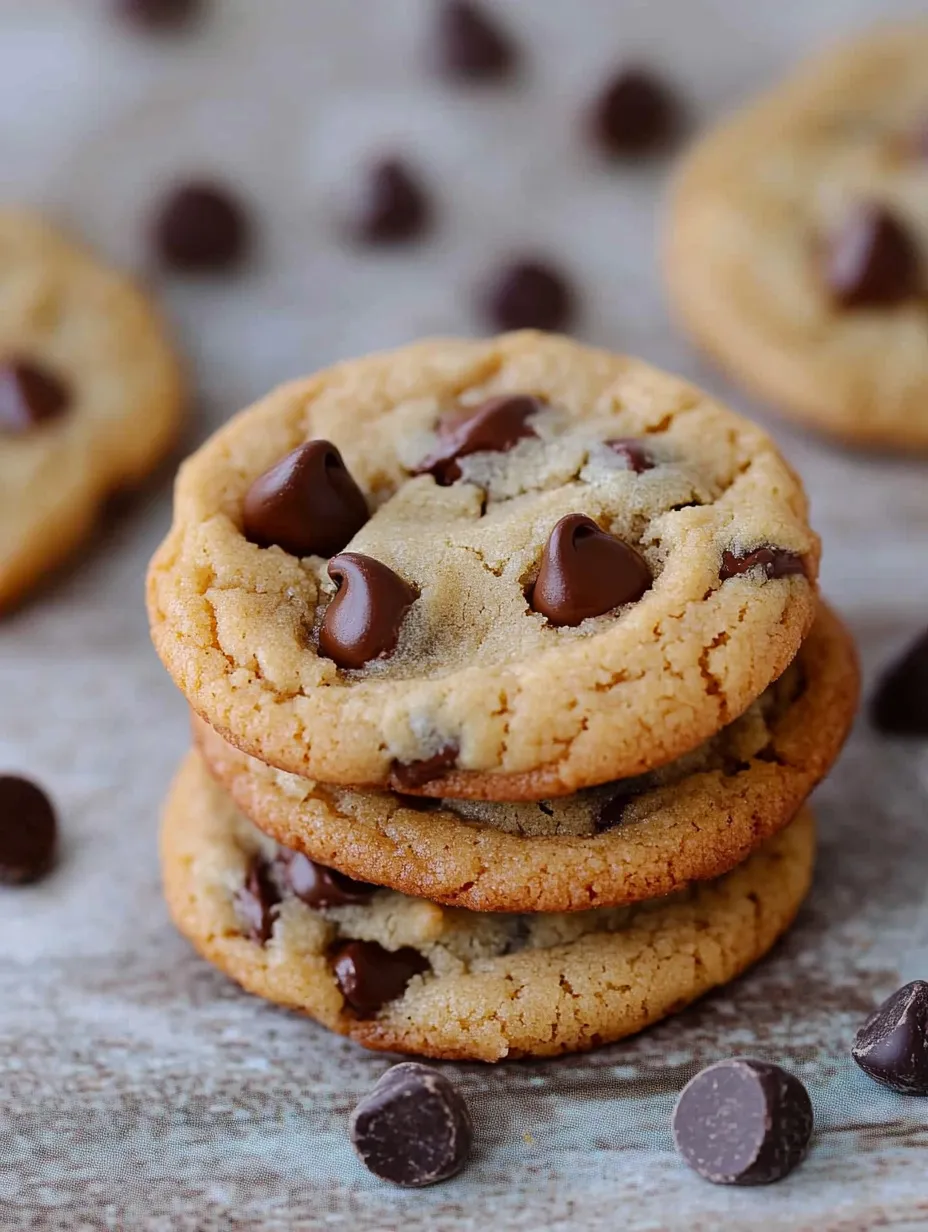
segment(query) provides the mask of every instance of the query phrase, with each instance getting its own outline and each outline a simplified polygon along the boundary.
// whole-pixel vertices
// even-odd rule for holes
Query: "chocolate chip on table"
[[[516,47],[508,34],[480,5],[463,0],[443,0],[438,9],[436,33],[436,65],[446,78],[464,81],[484,81],[501,79],[509,75],[517,63]]]
[[[118,15],[140,27],[154,31],[172,31],[186,26],[200,17],[204,8],[204,0],[114,0],[114,6]]]
[[[680,130],[680,111],[675,97],[657,76],[642,68],[628,68],[615,75],[606,85],[592,107],[590,114],[590,128],[593,137],[602,150],[612,157],[627,158],[642,157],[667,147]]]
[[[713,1064],[696,1075],[681,1092],[673,1114],[673,1133],[676,1146],[686,1163],[704,1178],[718,1184],[749,1185],[767,1184],[782,1179],[800,1163],[807,1150],[813,1127],[813,1111],[807,1091],[801,1081],[777,1065],[753,1059],[741,1058]]]
[[[301,557],[311,555],[330,556],[342,550],[370,517],[365,497],[346,467],[338,449],[327,440],[312,440],[294,450],[254,482],[245,497],[243,508],[243,532],[249,541],[261,547],[278,546],[292,555]]]
[[[877,685],[870,704],[870,711],[873,724],[887,734],[905,736],[928,736],[928,631],[925,631],[906,651],[903,655],[886,670]]]
[[[235,897],[236,912],[249,938],[261,945],[265,945],[272,935],[276,907],[280,900],[280,894],[272,878],[270,867],[262,857],[255,857],[248,866],[243,884],[239,889]]]
[[[655,467],[656,463],[654,458],[640,440],[633,438],[616,438],[605,440],[604,444],[613,452],[624,459],[628,468],[636,474],[640,474]]]
[[[505,395],[490,399],[474,408],[444,416],[439,424],[437,448],[415,469],[417,474],[432,473],[441,486],[448,486],[462,475],[457,459],[479,452],[508,452],[522,439],[537,436],[528,420],[542,409],[544,404],[538,399],[528,395]]]
[[[391,952],[376,942],[353,940],[340,945],[331,956],[336,980],[347,1004],[359,1014],[366,1016],[375,1014],[386,1004],[402,995],[411,979],[429,969],[430,965],[420,952],[410,947],[404,947]]]
[[[387,158],[376,163],[368,169],[362,182],[358,203],[354,209],[349,226],[350,232],[354,239],[367,244],[385,244],[403,242],[419,237],[427,230],[431,222],[432,210],[428,195],[412,168],[397,158]]]
[[[464,1098],[446,1077],[436,1069],[416,1062],[403,1062],[390,1068],[354,1109],[349,1124],[351,1142],[364,1165],[376,1176],[400,1186],[418,1188],[450,1178],[461,1170],[470,1154],[473,1138],[472,1120]]]
[[[563,331],[569,326],[575,314],[574,294],[565,277],[552,264],[534,259],[513,261],[497,270],[484,289],[481,297],[483,314],[497,330],[535,329],[552,332]]]
[[[0,775],[0,884],[24,884],[38,879],[49,870],[54,860],[57,841],[57,822],[54,808],[45,792],[30,780],[14,775]]]
[[[194,182],[176,188],[161,205],[154,221],[153,236],[156,251],[165,265],[182,272],[203,273],[225,271],[239,264],[245,256],[250,245],[251,233],[250,223],[242,205],[231,191],[221,185],[204,182]]]
[[[61,415],[69,406],[71,398],[69,389],[54,372],[34,361],[22,359],[11,359],[0,366],[0,435],[8,434],[15,435],[23,434]]]
[[[432,756],[408,763],[393,761],[391,768],[391,783],[401,791],[415,791],[432,781],[443,776],[444,772],[455,767],[460,751],[455,744],[446,744]]]
[[[377,890],[377,886],[354,880],[335,870],[314,862],[302,853],[291,851],[280,851],[276,862],[279,881],[286,889],[312,908],[325,908],[366,903]]]
[[[538,577],[529,594],[529,605],[556,626],[574,626],[591,617],[599,616],[620,606],[637,601],[652,585],[652,575],[646,561],[634,548],[600,529],[592,519],[580,514],[570,514],[560,519],[551,532],[544,550]]]
[[[319,651],[342,668],[357,669],[374,659],[389,655],[396,647],[402,623],[409,608],[418,598],[417,590],[380,561],[361,554],[348,552],[333,557],[328,564],[328,575],[339,584],[339,589],[327,607],[319,635]]]
[[[777,579],[794,575],[805,575],[807,571],[801,555],[779,548],[762,547],[741,553],[735,553],[729,550],[723,551],[719,577],[723,582],[733,577],[745,574],[755,568],[762,568],[767,579]]]
[[[882,1085],[902,1094],[928,1095],[928,982],[917,980],[904,985],[885,1000],[858,1031],[852,1050],[853,1059],[867,1075]]]
[[[864,202],[855,206],[828,239],[824,260],[823,277],[829,292],[837,305],[846,309],[866,307],[888,307],[918,296],[923,291],[922,259],[916,242],[905,225],[886,208],[876,203]]]

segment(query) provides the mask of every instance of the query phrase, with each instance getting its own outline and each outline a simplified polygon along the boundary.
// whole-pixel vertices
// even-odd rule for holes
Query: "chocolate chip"
[[[564,276],[550,264],[537,260],[516,260],[495,272],[482,294],[482,306],[484,314],[497,330],[535,329],[549,331],[561,331],[567,328],[574,315],[574,295]]]
[[[618,781],[612,785],[612,794],[600,805],[595,822],[597,831],[603,831],[621,824],[625,819],[625,815],[630,804],[649,790],[650,784],[650,776],[644,775]]]
[[[343,944],[333,953],[333,968],[338,985],[346,1001],[357,1013],[365,1016],[375,1014],[387,1003],[401,996],[412,977],[430,969],[430,964],[420,952],[410,947],[404,947],[391,952],[376,942],[353,940]]]
[[[400,805],[404,808],[419,812],[427,812],[434,811],[442,807],[442,801],[438,798],[410,795],[396,791],[395,796]]]
[[[69,388],[51,370],[30,360],[14,359],[0,366],[0,434],[23,434],[60,415],[66,410],[71,400]]]
[[[595,140],[609,156],[628,158],[641,157],[666,147],[677,134],[680,127],[680,115],[676,99],[658,78],[643,68],[630,68],[622,71],[610,80],[591,108],[590,127]]]
[[[158,32],[177,29],[188,25],[202,14],[204,5],[202,0],[115,0],[114,5],[116,13],[139,27]]]
[[[350,233],[356,240],[371,244],[397,243],[416,238],[427,230],[431,219],[431,208],[427,193],[411,168],[398,159],[392,158],[379,161],[367,171],[361,187],[360,198],[349,224]]]
[[[885,672],[879,682],[872,698],[870,710],[873,723],[880,730],[888,734],[906,736],[928,736],[928,631],[925,631]]]
[[[799,1164],[807,1150],[813,1127],[813,1109],[807,1092],[801,1081],[777,1065],[747,1058],[720,1062],[701,1071],[683,1089],[673,1114],[673,1133],[677,1149],[688,1164],[704,1178],[718,1184],[754,1185],[770,1183],[782,1179]]]
[[[885,1000],[858,1031],[852,1051],[853,1059],[867,1075],[882,1085],[902,1094],[928,1095],[928,982],[917,980],[903,986]]]
[[[249,541],[261,547],[278,546],[292,555],[301,557],[311,555],[330,556],[342,550],[369,518],[365,497],[347,469],[338,449],[327,440],[312,440],[294,450],[254,482],[246,495],[243,508],[243,531]]]
[[[359,668],[371,660],[389,655],[395,649],[406,612],[419,596],[417,590],[381,562],[359,553],[343,553],[329,560],[328,575],[339,584],[339,589],[326,610],[319,636],[321,653],[343,668]]]
[[[431,473],[442,487],[451,484],[462,475],[457,459],[479,452],[509,452],[520,439],[537,436],[527,420],[543,409],[543,404],[539,399],[526,395],[510,395],[490,399],[477,407],[443,417],[439,425],[437,449],[417,467],[416,474]]]
[[[419,1188],[447,1179],[459,1172],[465,1163],[472,1147],[473,1129],[468,1108],[462,1096],[447,1078],[436,1069],[414,1062],[404,1062],[394,1066],[383,1075],[369,1094],[358,1103],[351,1116],[349,1127],[351,1141],[363,1164],[376,1176],[400,1186]]]
[[[430,757],[409,763],[393,762],[391,769],[391,782],[402,791],[414,791],[437,778],[442,777],[445,771],[455,767],[460,750],[455,744],[447,744]]]
[[[741,553],[734,553],[728,550],[723,551],[719,577],[723,582],[733,577],[747,573],[755,568],[762,568],[767,579],[777,579],[794,575],[806,575],[805,563],[800,555],[780,548],[762,547]]]
[[[616,454],[624,459],[629,470],[639,474],[654,468],[656,463],[654,458],[641,441],[634,438],[615,438],[604,441],[605,445]]]
[[[250,226],[242,206],[230,191],[219,185],[208,183],[190,183],[176,189],[161,206],[155,219],[153,235],[156,248],[165,265],[181,271],[197,273],[222,271],[237,265],[244,258],[250,242]]]
[[[252,940],[262,945],[266,944],[272,934],[276,907],[280,900],[280,895],[271,875],[270,867],[262,857],[255,857],[248,866],[243,884],[238,891],[235,898],[236,912],[245,929],[246,935]]]
[[[291,851],[281,851],[276,861],[278,878],[283,887],[312,908],[325,908],[366,903],[377,890],[377,886],[354,880],[335,870],[314,862],[302,853]]]
[[[600,529],[592,519],[580,514],[570,514],[560,519],[551,532],[545,547],[537,580],[529,593],[529,605],[557,626],[575,626],[588,618],[601,615],[619,606],[637,601],[652,586],[652,576],[646,561],[634,548]]]
[[[439,70],[450,79],[469,81],[483,81],[497,79],[507,76],[515,66],[517,58],[515,46],[509,36],[479,5],[462,0],[446,0],[438,9],[436,36],[436,59]]]
[[[49,870],[54,860],[57,837],[57,824],[54,808],[44,791],[31,781],[15,775],[1,775],[0,780],[0,883],[21,884],[37,880]]]
[[[891,306],[919,295],[922,289],[921,256],[915,240],[905,225],[883,206],[870,202],[859,204],[849,213],[828,240],[824,266],[824,279],[834,301],[843,308]]]

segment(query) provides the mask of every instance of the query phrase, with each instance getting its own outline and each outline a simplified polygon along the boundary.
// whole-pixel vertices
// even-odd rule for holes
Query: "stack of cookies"
[[[586,1049],[637,1031],[733,978],[766,952],[791,923],[810,885],[816,836],[804,801],[835,760],[856,709],[857,665],[848,633],[817,597],[818,550],[801,484],[764,433],[689,385],[641,364],[556,337],[522,333],[482,342],[439,340],[348,363],[283,387],[227,424],[181,468],[172,529],[150,566],[149,608],[155,647],[193,709],[194,748],[179,772],[165,810],[162,849],[165,890],[176,924],[204,956],[253,993],[301,1011],[372,1048],[485,1061]]]

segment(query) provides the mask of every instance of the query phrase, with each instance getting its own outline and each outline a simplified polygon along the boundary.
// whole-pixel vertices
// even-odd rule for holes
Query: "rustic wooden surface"
[[[251,1001],[197,959],[170,928],[159,896],[154,843],[159,799],[185,744],[184,709],[149,650],[140,594],[143,566],[168,521],[168,472],[112,517],[88,554],[0,629],[0,765],[36,775],[55,791],[65,836],[59,871],[42,886],[0,894],[0,1228],[49,1229],[418,1229],[809,1229],[920,1228],[928,1225],[928,1103],[882,1092],[854,1069],[847,1044],[875,998],[927,970],[928,748],[882,743],[861,723],[841,764],[817,797],[823,843],[816,889],[796,929],[771,959],[733,987],[635,1041],[589,1056],[542,1064],[454,1067],[477,1115],[478,1155],[465,1175],[432,1191],[408,1194],[385,1189],[355,1164],[344,1134],[349,1107],[388,1064],[298,1018]],[[427,5],[419,0],[215,0],[213,20],[195,40],[153,45],[121,35],[92,2],[0,0],[0,184],[3,198],[43,204],[119,259],[138,265],[138,219],[172,171],[223,170],[243,184],[263,225],[259,258],[240,280],[158,285],[185,343],[201,397],[191,441],[272,382],[334,358],[430,331],[470,330],[466,297],[478,266],[525,237],[562,253],[585,290],[584,337],[633,350],[729,392],[690,354],[666,323],[652,249],[653,204],[665,170],[601,172],[575,139],[573,112],[610,60],[634,50],[667,65],[702,124],[777,71],[810,41],[885,13],[923,7],[868,0],[745,6],[740,0],[680,0],[652,5],[514,0],[501,4],[526,42],[533,65],[520,92],[449,96],[418,70],[418,46]],[[869,673],[923,624],[928,611],[926,463],[863,459],[777,428],[784,447],[808,480],[825,546],[825,586],[859,635]],[[819,1125],[810,1159],[788,1182],[765,1191],[728,1191],[703,1184],[675,1159],[668,1130],[674,1095],[697,1066],[737,1052],[782,1060],[809,1083]],[[407,133],[443,200],[444,231],[421,251],[365,259],[331,245],[330,195],[360,152]]]

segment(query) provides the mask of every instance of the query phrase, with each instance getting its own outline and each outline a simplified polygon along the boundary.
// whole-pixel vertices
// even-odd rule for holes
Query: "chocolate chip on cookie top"
[[[723,551],[719,575],[720,581],[725,581],[733,577],[746,574],[756,569],[762,570],[767,579],[775,579],[793,576],[806,576],[806,564],[800,555],[783,549],[763,546],[746,552]]]
[[[328,567],[329,576],[339,584],[339,589],[327,608],[320,632],[319,643],[322,653],[344,668],[360,668],[370,661],[390,654],[396,647],[405,613],[418,597],[417,590],[380,561],[358,553],[343,553],[330,560]]]
[[[635,602],[652,586],[652,574],[646,561],[634,548],[600,529],[592,519],[580,514],[570,514],[560,519],[551,532],[544,549],[538,577],[531,590],[529,600],[531,607],[557,626],[574,626],[589,618],[602,615],[624,604]]]
[[[330,556],[342,550],[369,518],[365,497],[347,469],[338,449],[326,440],[312,440],[294,450],[256,480],[246,494],[243,510],[243,527],[246,538],[261,547],[278,546],[295,556]]]
[[[654,468],[657,463],[653,455],[643,442],[634,438],[608,438],[604,443],[608,449],[624,460],[628,469],[638,474]]]
[[[866,307],[887,307],[916,297],[923,291],[922,260],[916,243],[905,224],[885,206],[870,201],[857,204],[846,216],[828,239],[824,263],[824,278],[830,294],[838,305],[847,309]]]
[[[416,473],[432,473],[440,485],[448,485],[461,477],[461,470],[457,459],[479,452],[506,452],[512,449],[519,440],[536,436],[535,432],[529,421],[544,405],[542,401],[529,395],[508,395],[490,399],[475,408],[444,415],[439,423],[437,448],[416,467]]]
[[[430,964],[422,953],[408,945],[392,952],[374,941],[351,940],[338,946],[332,957],[334,973],[341,992],[350,1007],[363,1016],[376,1014],[385,1004],[400,997],[413,977],[430,969]]]
[[[47,367],[31,360],[13,358],[0,366],[0,434],[24,434],[61,415],[70,406],[71,396],[69,389],[58,376]]]

